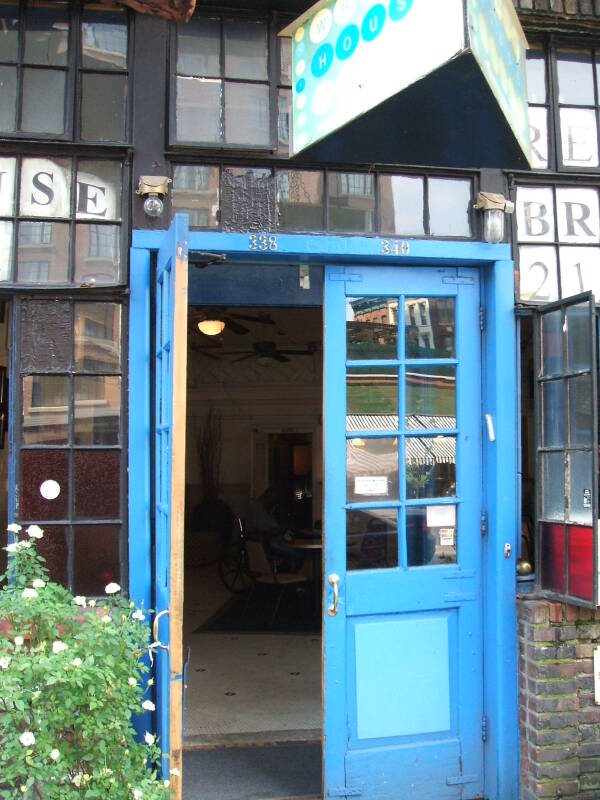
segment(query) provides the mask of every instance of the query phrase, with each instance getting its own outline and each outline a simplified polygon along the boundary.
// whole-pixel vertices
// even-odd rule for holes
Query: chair
[[[285,589],[289,586],[295,586],[308,583],[307,575],[292,573],[278,573],[276,562],[268,556],[263,539],[246,539],[246,546],[249,570],[254,582],[249,594],[244,611],[244,615],[258,584],[274,586],[279,586],[280,589],[270,624],[272,628],[280,608]]]

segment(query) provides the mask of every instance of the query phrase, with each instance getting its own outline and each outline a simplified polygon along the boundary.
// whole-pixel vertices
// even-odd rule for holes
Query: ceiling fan
[[[233,312],[229,312],[223,308],[204,308],[196,310],[190,309],[189,319],[200,333],[210,337],[220,334],[226,328],[239,335],[243,335],[249,333],[249,328],[240,321],[274,326],[275,322],[268,313],[258,313],[254,315]]]
[[[233,359],[232,363],[235,363],[247,360],[251,358],[255,358],[261,363],[265,364],[271,361],[286,362],[291,360],[289,356],[313,356],[317,348],[316,344],[309,343],[306,349],[301,350],[283,349],[279,349],[275,341],[257,341],[252,344],[252,351],[247,351],[228,352],[227,355],[241,355],[241,357]]]

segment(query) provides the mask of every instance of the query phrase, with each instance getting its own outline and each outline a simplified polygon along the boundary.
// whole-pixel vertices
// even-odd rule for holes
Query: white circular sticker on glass
[[[357,6],[357,0],[337,0],[333,12],[335,21],[337,25],[343,25],[350,21],[353,17]]]
[[[316,14],[311,24],[309,33],[311,41],[314,43],[320,43],[326,38],[332,26],[333,16],[331,10],[327,8],[324,8]]]
[[[60,486],[58,482],[54,480],[45,480],[40,486],[40,493],[44,499],[48,500],[52,500],[56,499],[59,495],[61,490]]]

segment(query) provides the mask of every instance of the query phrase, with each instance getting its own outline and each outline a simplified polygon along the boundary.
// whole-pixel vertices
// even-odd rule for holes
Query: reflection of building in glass
[[[182,212],[189,214],[191,227],[216,227],[219,222],[218,216],[219,202],[219,168],[204,166],[186,166],[184,167],[175,167],[174,172],[172,198],[171,196],[173,213]]]

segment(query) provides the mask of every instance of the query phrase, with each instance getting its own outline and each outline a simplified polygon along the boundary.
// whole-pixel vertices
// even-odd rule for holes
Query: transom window
[[[109,3],[75,3],[35,0],[0,3],[0,86],[3,92],[0,107],[0,133],[4,136],[56,138],[86,142],[126,142],[128,138],[128,38],[127,15],[123,9]]]

